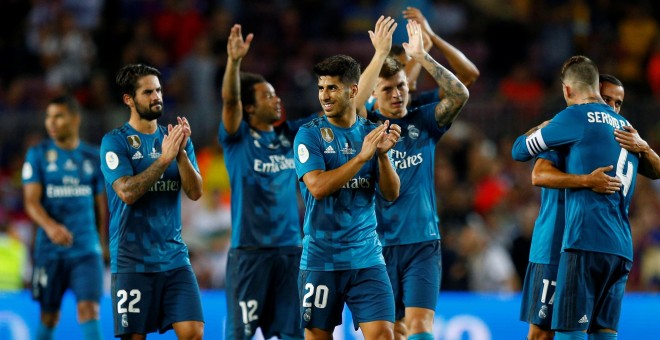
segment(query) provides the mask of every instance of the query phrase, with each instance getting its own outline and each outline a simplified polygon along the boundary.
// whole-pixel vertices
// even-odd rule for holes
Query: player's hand
[[[384,126],[387,126],[381,139],[377,146],[377,152],[380,154],[384,154],[388,152],[391,148],[395,146],[398,141],[400,137],[401,131],[401,127],[396,124],[392,124],[388,121],[385,121]]]
[[[639,136],[638,131],[631,126],[624,126],[624,130],[614,129],[615,140],[619,143],[621,147],[633,153],[640,153],[645,152],[650,148],[647,142]]]
[[[170,123],[168,126],[168,134],[164,137],[161,148],[161,158],[168,163],[175,159],[179,152],[182,143],[184,138],[183,126],[178,124],[173,127]]]
[[[385,135],[386,125],[384,124],[377,127],[364,137],[362,148],[360,152],[356,157],[360,157],[365,162],[373,158],[374,155],[378,148],[378,144],[380,143],[383,138],[384,133]]]
[[[51,242],[57,245],[68,247],[72,245],[73,241],[73,236],[67,228],[62,225],[58,224],[47,229],[43,228]]]
[[[414,59],[419,61],[426,55],[426,51],[424,49],[423,37],[422,30],[419,24],[415,21],[409,20],[406,26],[408,33],[409,41],[402,44],[407,54]]]
[[[405,19],[417,22],[420,26],[424,34],[432,35],[434,33],[428,21],[419,9],[414,7],[406,7],[406,9],[402,12]]]
[[[251,33],[246,36],[244,41],[241,31],[241,24],[235,24],[231,29],[227,44],[227,53],[229,58],[232,59],[237,60],[241,59],[248,53],[252,39],[255,36]]]
[[[389,17],[380,16],[376,23],[374,31],[369,30],[368,32],[372,43],[376,51],[386,54],[390,51],[392,43],[392,37],[397,25],[393,18]]]
[[[610,166],[602,167],[595,169],[591,174],[587,175],[589,179],[588,183],[591,190],[597,193],[604,194],[612,194],[621,190],[621,186],[622,184],[620,179],[616,177],[609,176],[604,172],[610,171],[614,168],[611,164]]]
[[[190,125],[188,121],[185,117],[178,117],[177,115],[177,119],[178,125],[182,126],[183,133],[184,137],[180,147],[179,149],[179,153],[183,153],[190,137],[191,135],[191,129]]]

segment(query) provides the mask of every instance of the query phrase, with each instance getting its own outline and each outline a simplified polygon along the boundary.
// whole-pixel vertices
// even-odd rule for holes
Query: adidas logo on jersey
[[[324,151],[325,154],[335,154],[336,152],[331,145],[327,147]]]
[[[143,156],[140,151],[137,151],[132,157],[133,161],[134,160],[142,159],[143,157]]]
[[[587,323],[589,322],[587,316],[585,315],[584,314],[582,318],[580,318],[580,321],[579,319],[578,323],[583,324],[583,323]]]

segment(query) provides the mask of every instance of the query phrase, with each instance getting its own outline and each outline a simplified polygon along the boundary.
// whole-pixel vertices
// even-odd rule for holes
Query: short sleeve
[[[306,173],[315,170],[325,170],[325,163],[321,149],[320,138],[318,130],[313,130],[309,128],[301,128],[296,135],[294,142],[294,158],[297,176],[300,181]]]
[[[101,170],[106,182],[111,185],[119,178],[126,176],[133,176],[134,172],[126,147],[120,141],[120,139],[115,137],[117,135],[107,135],[102,139],[100,157]]]
[[[22,181],[24,184],[29,183],[41,183],[43,179],[41,171],[41,159],[38,154],[36,147],[31,147],[28,151],[26,155],[25,161],[22,168]]]

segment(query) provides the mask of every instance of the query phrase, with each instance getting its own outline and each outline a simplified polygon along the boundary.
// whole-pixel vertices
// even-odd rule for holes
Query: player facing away
[[[248,51],[254,35],[249,34],[243,39],[240,25],[234,25],[231,30],[227,45],[228,58],[222,86],[223,109],[218,138],[224,150],[231,186],[232,237],[227,266],[227,296],[228,316],[225,331],[225,339],[251,339],[259,326],[266,338],[277,336],[285,339],[302,338],[304,334],[299,315],[298,278],[302,237],[297,198],[297,182],[293,157],[293,142],[295,134],[300,126],[312,118],[286,122],[276,127],[272,125],[281,118],[281,102],[272,85],[260,75],[240,72],[241,61]]]
[[[631,124],[604,102],[599,95],[598,69],[591,60],[583,56],[574,56],[565,61],[561,73],[562,89],[568,107],[560,112],[550,121],[530,130],[515,141],[512,151],[513,159],[525,161],[547,150],[560,148],[564,154],[566,172],[570,174],[585,174],[601,167],[614,166],[607,174],[616,176],[621,182],[620,190],[611,195],[602,195],[591,190],[565,189],[565,227],[557,272],[557,281],[551,325],[557,339],[585,339],[588,331],[590,339],[614,339],[616,335],[626,281],[632,262],[632,245],[629,222],[627,213],[634,189],[639,158],[622,147],[613,137],[616,131]]]
[[[335,55],[320,62],[313,68],[318,80],[318,96],[325,115],[302,126],[295,138],[294,146],[296,170],[306,208],[303,228],[304,232],[299,284],[301,301],[300,312],[307,339],[330,339],[335,326],[341,324],[344,302],[352,312],[354,326],[361,329],[366,339],[393,339],[394,301],[377,234],[374,205],[376,186],[387,200],[395,200],[399,193],[399,180],[387,152],[397,143],[401,127],[387,122],[379,126],[356,115],[355,101],[360,73],[360,66],[353,58],[343,55]]]
[[[392,202],[377,192],[376,201],[377,230],[382,244],[389,277],[393,287],[396,309],[395,335],[399,338],[433,339],[432,330],[441,277],[440,238],[434,186],[434,171],[435,147],[440,138],[449,128],[467,102],[469,95],[467,88],[456,76],[434,60],[423,47],[422,29],[416,21],[410,21],[408,25],[409,41],[403,45],[407,54],[434,78],[443,97],[425,105],[408,107],[409,93],[408,80],[403,66],[393,58],[387,58],[378,65],[379,72],[369,79],[363,76],[360,81],[374,83],[373,96],[379,104],[379,109],[367,113],[370,120],[382,122],[389,121],[402,127],[401,138],[391,151],[391,158],[401,182],[400,196]]]
[[[574,175],[565,173],[564,155],[555,149],[537,155],[532,174],[532,184],[541,187],[541,207],[534,228],[528,266],[523,286],[520,319],[529,324],[527,339],[531,340],[554,339],[554,332],[550,328],[551,324],[558,263],[564,229],[564,188],[581,189],[589,189],[602,194],[613,194],[621,189],[621,181],[616,177],[607,176],[604,172],[612,170],[613,166],[599,168],[587,175]],[[632,131],[615,131],[615,136],[619,136],[621,146],[633,153],[643,153],[639,173],[656,178],[653,174],[644,173],[642,163],[651,162],[650,168],[659,168],[659,157],[637,133],[631,126],[625,126]],[[599,77],[600,85],[600,94],[603,99],[615,112],[619,114],[624,98],[623,84],[614,76],[601,73]]]
[[[81,120],[79,104],[72,96],[61,96],[49,101],[46,111],[45,126],[50,138],[28,149],[22,172],[25,210],[29,217],[40,226],[37,232],[34,248],[34,269],[32,281],[33,298],[40,303],[40,321],[37,331],[36,340],[52,339],[54,330],[60,318],[60,308],[64,292],[70,288],[77,300],[77,316],[85,339],[102,339],[99,317],[99,303],[102,293],[103,264],[100,237],[104,232],[107,219],[103,177],[99,169],[98,148],[81,140],[79,134]]]
[[[199,288],[190,264],[187,247],[181,237],[181,190],[189,199],[196,200],[202,196],[202,179],[199,173],[192,142],[190,126],[186,118],[177,117],[177,124],[165,126],[156,123],[163,111],[162,89],[159,80],[160,72],[151,66],[130,63],[119,70],[116,81],[121,89],[123,102],[130,110],[130,117],[127,123],[109,132],[103,137],[101,147],[101,168],[105,177],[110,216],[111,292],[115,336],[124,339],[145,339],[147,333],[158,331],[162,333],[173,328],[179,339],[202,339],[204,326]]]

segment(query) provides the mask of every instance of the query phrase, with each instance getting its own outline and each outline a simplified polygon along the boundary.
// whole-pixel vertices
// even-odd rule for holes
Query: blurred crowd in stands
[[[557,74],[565,57],[583,53],[598,63],[601,73],[610,73],[623,81],[626,91],[622,112],[656,151],[660,150],[660,125],[654,115],[660,110],[660,4],[650,1],[578,0],[437,0],[433,1],[363,0],[322,1],[298,0],[5,0],[0,3],[0,257],[0,277],[4,277],[9,264],[20,266],[26,286],[30,276],[30,248],[35,228],[23,211],[20,172],[26,148],[45,136],[43,124],[45,102],[57,94],[74,93],[84,107],[82,138],[98,145],[103,133],[123,123],[129,117],[114,84],[114,73],[125,63],[147,63],[163,73],[165,112],[163,122],[174,121],[177,115],[186,116],[191,123],[198,162],[204,179],[205,191],[203,200],[183,202],[184,233],[201,289],[223,288],[225,265],[230,233],[229,184],[222,152],[216,138],[220,115],[220,85],[226,59],[226,42],[231,24],[242,23],[243,32],[256,34],[251,52],[242,63],[242,69],[263,74],[279,92],[287,117],[298,118],[320,109],[312,66],[323,57],[339,53],[351,55],[365,67],[374,51],[367,33],[381,14],[393,16],[400,22],[394,43],[407,40],[401,12],[406,4],[420,8],[438,34],[465,53],[478,67],[482,76],[472,87],[469,102],[438,148],[436,178],[443,252],[443,290],[518,291],[525,272],[533,225],[539,209],[539,189],[531,185],[531,165],[511,160],[511,142],[518,136],[565,107]],[[627,290],[660,291],[660,183],[639,177],[630,213],[636,255]],[[418,91],[433,89],[429,76],[423,74],[418,81]]]

